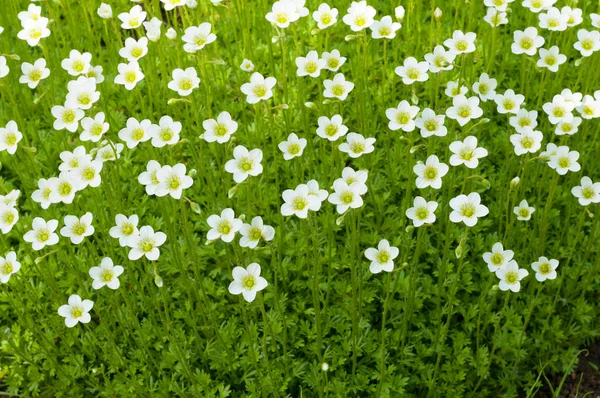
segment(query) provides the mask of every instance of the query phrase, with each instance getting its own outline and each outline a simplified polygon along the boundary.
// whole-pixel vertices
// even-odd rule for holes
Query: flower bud
[[[405,10],[403,6],[399,6],[395,8],[395,16],[398,21],[402,21],[405,15]]]
[[[322,372],[323,371],[327,371],[329,369],[329,365],[327,363],[323,362],[321,365]]]
[[[510,188],[513,189],[520,183],[520,179],[518,176],[514,178],[510,181]]]
[[[439,22],[441,20],[442,14],[442,10],[438,7],[434,10],[434,14],[433,15],[435,20]]]
[[[174,28],[169,28],[166,33],[166,37],[170,39],[171,40],[175,39],[177,37],[177,33]]]

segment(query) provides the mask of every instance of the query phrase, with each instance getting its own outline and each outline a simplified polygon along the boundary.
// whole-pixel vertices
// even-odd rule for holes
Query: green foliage
[[[14,156],[0,151],[0,195],[19,188],[19,221],[0,241],[0,256],[13,249],[23,268],[0,288],[0,391],[31,397],[101,397],[376,396],[405,397],[516,396],[526,391],[533,394],[548,375],[572,370],[579,350],[600,336],[597,290],[600,285],[597,204],[583,209],[570,192],[585,174],[598,181],[599,120],[584,120],[576,136],[556,136],[541,106],[565,88],[591,95],[599,86],[600,53],[583,59],[573,47],[578,27],[551,34],[538,28],[548,46],[557,44],[569,60],[555,74],[536,67],[534,57],[511,54],[512,32],[537,25],[537,17],[514,1],[509,23],[494,30],[482,20],[486,10],[481,1],[403,1],[407,13],[395,40],[373,40],[368,32],[344,40],[352,32],[340,21],[351,1],[330,2],[340,11],[337,24],[318,33],[310,15],[285,30],[275,29],[264,19],[272,4],[267,0],[231,0],[218,7],[201,0],[197,8],[166,11],[158,0],[141,1],[149,16],[164,20],[161,37],[139,62],[146,77],[131,92],[113,83],[125,38],[143,36],[143,29],[121,30],[116,16],[132,7],[128,0],[111,1],[113,20],[98,18],[99,0],[40,1],[53,33],[34,48],[15,38],[21,26],[16,14],[27,8],[28,1],[3,0],[0,13],[2,54],[17,54],[21,60],[8,59],[10,74],[0,80],[0,126],[14,119],[25,137]],[[105,82],[98,85],[102,98],[86,116],[105,111],[110,127],[106,138],[119,143],[118,132],[130,117],[156,122],[165,114],[184,124],[180,144],[156,149],[148,142],[124,151],[117,161],[104,163],[101,186],[80,191],[72,205],[55,204],[44,210],[30,198],[40,179],[58,175],[59,154],[83,144],[89,152],[98,144],[79,141],[78,134],[52,130],[51,106],[63,103],[70,77],[59,65],[72,48],[93,54],[92,64],[104,67]],[[536,111],[545,142],[567,145],[581,154],[582,172],[559,176],[536,156],[516,156],[508,138],[514,131],[492,101],[480,104],[489,122],[472,121],[463,128],[447,117],[448,136],[422,139],[416,130],[409,133],[388,130],[385,111],[404,99],[442,115],[452,102],[444,93],[447,81],[460,81],[470,88],[485,71],[498,81],[498,93],[510,88],[526,96],[525,108]],[[315,178],[327,191],[346,166],[370,171],[364,206],[341,217],[329,202],[307,220],[280,215],[281,192]],[[427,82],[406,86],[392,70],[411,55],[421,60],[456,29],[477,33],[476,52],[457,58],[454,70],[430,75]],[[449,162],[449,143],[473,134],[490,153],[476,169],[452,167],[440,190],[415,188],[413,166],[435,152],[445,164]],[[207,217],[229,207],[248,221],[257,215],[275,228],[275,240],[254,250],[219,241],[206,245]],[[330,51],[335,48],[349,59],[340,71],[357,86],[345,102],[324,100],[322,81],[335,73],[324,70],[320,78],[296,77],[294,60],[311,50]],[[118,214],[138,214],[141,223],[168,234],[158,262],[128,260],[127,251],[107,234]],[[58,220],[90,211],[94,216],[95,234],[76,246],[63,236],[57,245],[36,253],[23,239],[34,217]],[[170,166],[181,162],[198,173],[182,199],[148,196],[136,179],[151,159]],[[315,134],[318,117],[341,113],[350,130],[377,139],[374,152],[353,160]],[[497,241],[515,252],[516,261],[530,272],[518,293],[500,291],[481,256]],[[228,293],[232,268],[258,262],[269,285],[252,304]],[[264,172],[237,186],[223,167],[237,145],[262,149]],[[451,197],[478,191],[491,213],[471,228],[449,222]],[[239,88],[251,77],[238,67],[248,57],[263,75],[277,77],[273,100],[249,106]],[[222,145],[201,140],[202,121],[216,116],[226,110],[241,126],[229,142]],[[383,239],[401,250],[392,273],[371,274],[363,251]],[[107,256],[125,268],[119,290],[94,289],[87,271]],[[91,322],[67,328],[57,311],[73,293],[94,301]],[[202,83],[185,101],[167,102],[179,96],[167,87],[173,68],[196,67]],[[184,28],[210,21],[218,39],[193,56],[182,51]],[[434,225],[414,228],[404,214],[418,194],[439,203]],[[34,91],[19,83],[21,61],[31,62],[44,56],[52,73]],[[303,156],[285,162],[276,145],[293,132],[309,140]],[[541,256],[560,260],[557,279],[539,283],[529,265]],[[517,221],[511,210],[524,198],[537,209],[530,222]],[[393,2],[372,0],[378,16],[395,15]],[[598,2],[580,1],[586,30]],[[167,27],[175,28],[179,37],[171,41],[164,36]],[[431,17],[436,5],[445,12],[439,22]],[[312,13],[321,1],[306,1]],[[518,175],[521,183],[512,189],[509,182]]]

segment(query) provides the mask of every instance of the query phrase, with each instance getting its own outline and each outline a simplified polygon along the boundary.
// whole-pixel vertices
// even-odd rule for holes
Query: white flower
[[[22,133],[18,129],[18,127],[15,121],[12,120],[7,123],[5,127],[0,127],[0,152],[6,150],[11,156],[16,152],[18,143],[20,142],[23,137]]]
[[[21,22],[22,23],[29,19],[33,20],[37,20],[41,18],[41,7],[30,3],[26,11],[22,11],[18,13],[18,17]]]
[[[75,132],[77,129],[79,124],[79,120],[83,118],[84,114],[84,111],[80,109],[74,104],[67,102],[64,106],[56,105],[51,108],[51,113],[56,119],[53,124],[53,128],[56,130],[66,129],[71,132]]]
[[[207,241],[214,241],[218,239],[228,243],[233,241],[236,232],[237,232],[242,228],[243,222],[239,219],[235,218],[235,214],[232,208],[227,208],[222,211],[220,215],[212,215],[208,217],[207,222],[210,228],[207,234]]]
[[[336,98],[342,101],[346,99],[348,95],[354,88],[354,83],[347,81],[342,73],[337,73],[332,80],[327,79],[323,82],[325,89],[323,93],[324,97],[329,98]]]
[[[583,96],[582,93],[578,92],[572,92],[570,89],[566,88],[561,91],[560,95],[565,99],[565,101],[573,103],[576,107],[581,105]]]
[[[306,76],[316,77],[320,76],[321,69],[325,68],[326,61],[319,58],[317,51],[312,50],[308,53],[306,57],[297,57],[295,61],[297,68],[296,74],[301,77]]]
[[[21,264],[17,261],[16,257],[16,253],[14,251],[10,251],[3,257],[0,256],[0,283],[7,283],[12,275],[18,272],[21,268]]]
[[[104,81],[104,77],[102,73],[103,71],[103,67],[101,66],[90,66],[86,75],[88,77],[93,78],[95,79],[97,84],[99,84],[103,82]]]
[[[272,7],[271,12],[267,13],[265,17],[270,23],[275,25],[280,28],[285,28],[289,27],[290,23],[297,21],[300,17],[300,15],[297,11],[297,8],[294,3],[290,0],[281,0],[275,2]]]
[[[263,156],[261,149],[254,149],[250,151],[243,146],[235,146],[233,154],[235,158],[226,162],[225,166],[225,170],[233,175],[233,178],[236,183],[240,183],[246,180],[250,176],[257,176],[261,174],[263,170],[261,163]]]
[[[231,294],[237,295],[242,294],[244,298],[247,302],[251,302],[255,299],[257,292],[258,292],[266,288],[268,284],[264,278],[260,276],[261,269],[259,263],[250,263],[246,269],[242,267],[238,266],[233,269],[232,274],[234,279],[229,286],[228,289]]]
[[[51,33],[47,26],[49,21],[47,18],[40,18],[37,20],[29,19],[22,21],[22,25],[23,29],[17,33],[17,37],[22,40],[25,40],[29,46],[33,47],[38,45],[41,39],[48,37]]]
[[[339,214],[343,214],[350,208],[358,208],[362,206],[364,202],[360,196],[366,192],[366,187],[364,184],[354,183],[349,184],[343,179],[337,179],[333,185],[334,192],[329,195],[328,200],[332,204],[336,205],[336,209]]]
[[[463,54],[470,53],[474,52],[476,48],[475,45],[476,34],[472,32],[464,33],[459,30],[455,30],[451,38],[444,41],[444,45],[451,51],[457,54]]]
[[[473,91],[478,94],[480,99],[485,102],[489,100],[493,100],[496,94],[497,80],[489,77],[487,73],[484,73],[480,75],[479,81],[474,83],[472,87]]]
[[[255,68],[255,67],[251,60],[246,59],[245,58],[240,66],[240,68],[244,71],[249,72],[253,72]]]
[[[526,200],[522,200],[519,204],[518,206],[514,207],[513,212],[517,215],[517,219],[523,221],[527,221],[531,219],[531,215],[535,212],[535,208],[529,206],[528,202]]]
[[[481,199],[479,193],[474,192],[467,195],[462,194],[450,200],[450,206],[453,210],[450,214],[450,220],[455,223],[463,222],[466,226],[471,227],[477,224],[478,218],[486,216],[489,212],[488,208],[480,203]]]
[[[108,161],[112,161],[119,158],[122,151],[124,147],[124,145],[120,143],[112,143],[107,140],[103,140],[100,145],[96,152],[95,156],[95,160],[100,160],[103,162]]]
[[[591,23],[593,27],[600,28],[600,14],[595,13],[591,13],[590,15]]]
[[[177,68],[172,71],[172,80],[168,84],[168,88],[172,90],[177,92],[181,96],[187,96],[192,93],[194,89],[199,87],[200,80],[194,67],[189,67],[184,70]]]
[[[308,181],[306,184],[308,188],[309,194],[310,195],[315,196],[318,198],[319,202],[319,210],[322,202],[326,200],[329,195],[330,194],[326,191],[328,190],[320,189],[317,181],[313,179],[313,180]]]
[[[140,228],[139,233],[131,239],[130,244],[131,249],[128,254],[129,260],[136,260],[144,256],[149,260],[152,261],[158,260],[160,253],[159,247],[166,241],[167,237],[163,232],[155,232],[151,226],[144,226]]]
[[[353,1],[350,7],[348,8],[347,13],[342,19],[344,23],[350,27],[352,31],[357,32],[369,27],[373,24],[376,11],[373,7],[369,6],[365,0],[357,2]]]
[[[8,66],[7,65],[6,57],[4,56],[0,56],[0,78],[7,76],[10,70]]]
[[[134,118],[128,118],[126,123],[126,127],[120,130],[118,134],[119,138],[126,143],[127,147],[131,149],[137,146],[141,142],[145,142],[151,139],[151,135],[149,131],[151,124],[151,120],[145,119],[140,122]]]
[[[434,111],[429,108],[425,108],[421,114],[421,117],[418,117],[415,121],[415,126],[419,128],[421,136],[425,138],[432,136],[438,136],[442,137],[447,135],[447,129],[444,125],[445,117],[444,115],[436,115]]]
[[[396,67],[395,72],[398,76],[402,78],[403,83],[407,85],[413,84],[415,81],[422,82],[427,81],[429,77],[427,73],[429,69],[429,63],[424,61],[420,62],[414,57],[409,57],[404,60],[403,65]]]
[[[204,121],[202,125],[205,131],[201,138],[208,142],[216,142],[221,144],[227,142],[233,134],[237,131],[238,123],[233,120],[228,112],[224,111],[219,114],[216,119],[209,119]]]
[[[543,29],[547,29],[551,31],[563,31],[567,29],[568,25],[569,16],[565,14],[562,14],[558,8],[552,7],[545,13],[541,13],[538,15],[539,21],[539,26]]]
[[[316,131],[317,135],[330,141],[335,141],[339,138],[345,135],[348,131],[348,127],[343,125],[343,121],[341,115],[337,114],[330,119],[325,116],[318,117],[318,127]]]
[[[375,138],[366,138],[360,134],[355,133],[351,132],[346,137],[347,142],[343,143],[339,145],[339,150],[348,154],[352,158],[357,158],[364,154],[370,153],[374,151],[374,144],[376,140]]]
[[[429,71],[433,73],[437,73],[443,71],[452,70],[454,66],[453,64],[456,54],[452,51],[447,51],[444,47],[440,45],[436,45],[434,49],[433,53],[426,54],[424,58],[428,62],[429,66]]]
[[[239,231],[242,236],[240,239],[239,243],[241,247],[248,247],[252,249],[256,248],[261,239],[267,242],[271,241],[274,237],[275,233],[275,229],[268,225],[264,225],[261,217],[257,216],[252,219],[251,224],[243,224]]]
[[[493,8],[488,8],[486,15],[484,19],[488,24],[494,28],[508,23],[507,14],[505,11],[501,11],[497,9]]]
[[[548,143],[546,147],[546,150],[541,153],[539,157],[546,162],[549,162],[551,157],[555,155],[557,151],[558,147],[554,144],[552,143]]]
[[[171,27],[170,27],[165,34],[168,39],[173,40],[177,37],[177,32]]]
[[[12,229],[14,225],[18,222],[19,218],[19,214],[15,207],[8,205],[4,203],[0,203],[0,231],[4,234],[8,234]]]
[[[249,83],[244,83],[241,87],[241,92],[247,95],[246,101],[250,104],[255,104],[262,100],[266,100],[270,99],[274,95],[272,90],[276,83],[276,79],[272,77],[263,78],[263,75],[255,71],[251,76]]]
[[[394,13],[397,20],[402,21],[404,18],[405,14],[405,10],[403,6],[398,6],[394,9]]]
[[[498,287],[501,291],[505,291],[510,290],[513,292],[519,292],[521,286],[520,281],[524,278],[529,275],[528,271],[525,269],[520,269],[515,261],[510,261],[505,267],[501,268],[496,271],[496,275],[500,280]]]
[[[468,136],[462,141],[455,141],[450,144],[449,149],[453,154],[450,158],[450,164],[453,166],[457,166],[463,164],[468,168],[472,169],[477,167],[479,163],[479,159],[488,156],[488,151],[484,148],[477,146],[478,142],[477,138],[474,136]]]
[[[412,220],[414,226],[419,227],[425,224],[433,224],[436,219],[435,212],[438,206],[438,203],[434,201],[426,201],[422,196],[417,196],[413,202],[413,207],[407,209],[405,213],[408,218]]]
[[[79,295],[74,294],[69,297],[68,303],[59,307],[58,312],[59,315],[65,318],[65,325],[70,328],[72,328],[80,322],[83,323],[89,323],[91,319],[89,312],[93,307],[94,303],[90,300],[82,300]]]
[[[360,170],[356,171],[349,167],[345,167],[342,172],[342,178],[338,180],[345,182],[348,186],[354,184],[357,189],[358,195],[364,195],[369,190],[366,184],[368,177],[368,170]]]
[[[574,116],[570,118],[566,118],[561,121],[556,125],[555,134],[558,135],[574,135],[578,130],[579,125],[582,123],[582,119]]]
[[[506,267],[509,263],[513,262],[514,252],[511,250],[504,250],[503,246],[499,241],[492,246],[491,252],[487,252],[483,254],[483,259],[487,264],[488,268],[490,272],[494,273],[498,270]]]
[[[278,144],[278,148],[282,151],[285,160],[290,160],[295,157],[299,157],[302,155],[303,151],[307,144],[307,140],[303,138],[299,138],[295,133],[291,133],[286,140]]]
[[[335,72],[337,72],[342,65],[346,62],[347,58],[341,56],[340,52],[336,48],[330,52],[332,53],[326,52],[322,53],[321,59],[325,61],[325,66],[322,68]]]
[[[210,23],[204,22],[197,26],[191,26],[186,29],[182,39],[185,43],[183,47],[186,52],[190,53],[194,53],[203,49],[206,45],[211,43],[216,40],[216,35],[210,32],[212,27]]]
[[[372,38],[375,39],[385,38],[388,39],[392,39],[396,37],[396,31],[400,29],[402,25],[397,22],[393,22],[391,16],[383,16],[380,21],[374,21],[369,28],[372,30]]]
[[[145,190],[148,195],[154,195],[158,186],[159,182],[156,175],[157,173],[162,167],[158,162],[154,160],[150,160],[147,164],[146,171],[141,173],[138,177],[138,182],[145,186]]]
[[[546,103],[543,106],[543,110],[548,116],[550,123],[557,124],[564,120],[571,120],[573,116],[572,112],[575,106],[572,102],[565,101],[565,99],[560,95],[554,95],[552,102]]]
[[[97,10],[97,14],[102,18],[104,19],[108,19],[112,18],[113,15],[111,6],[109,4],[101,3],[101,4]]]
[[[127,64],[123,63],[118,64],[118,70],[119,74],[114,78],[114,83],[122,85],[128,90],[132,90],[136,86],[138,82],[144,79],[144,75],[141,70],[137,61],[132,61]]]
[[[63,69],[67,71],[69,75],[76,76],[83,74],[87,74],[91,64],[92,55],[88,52],[83,53],[83,54],[76,50],[71,50],[68,58],[62,60],[61,65]]]
[[[79,163],[78,167],[72,170],[71,173],[74,179],[78,180],[79,189],[84,189],[89,186],[92,187],[98,187],[101,183],[101,177],[100,173],[103,167],[103,163],[99,160],[92,160],[87,158]]]
[[[377,249],[373,248],[369,248],[365,250],[365,257],[371,261],[370,270],[373,274],[379,273],[383,271],[388,272],[392,272],[394,267],[394,259],[399,255],[399,249],[390,245],[388,241],[383,238],[379,243]]]
[[[43,219],[39,217],[34,217],[32,224],[32,229],[25,234],[23,238],[25,241],[32,244],[32,249],[37,251],[42,249],[46,246],[54,245],[58,243],[59,239],[58,235],[54,232],[58,226],[58,221],[54,219],[47,222]]]
[[[119,289],[120,283],[118,277],[124,272],[124,268],[119,265],[115,266],[111,258],[107,257],[103,257],[99,266],[90,267],[89,274],[93,280],[92,287],[97,290],[105,286],[113,290]]]
[[[7,194],[5,195],[0,195],[0,204],[2,204],[6,205],[10,207],[15,207],[17,203],[17,201],[20,195],[20,190],[14,189]]]
[[[540,131],[534,130],[530,128],[522,128],[518,133],[510,135],[510,140],[514,147],[515,154],[519,156],[528,153],[534,153],[538,151],[541,147],[541,143],[543,139],[543,135]]]
[[[66,204],[69,204],[73,202],[76,192],[80,190],[81,184],[69,171],[62,171],[59,175],[59,177],[54,181],[55,185],[52,189],[50,199],[52,203],[57,203],[62,202]]]
[[[538,124],[537,119],[538,112],[534,110],[532,111],[528,111],[522,107],[516,114],[515,116],[510,116],[509,121],[510,125],[519,133],[524,132],[522,131],[532,130],[536,128]]]
[[[100,98],[100,92],[96,90],[96,82],[95,78],[90,78],[83,76],[79,76],[77,80],[73,80],[68,83],[68,93],[66,97],[66,103],[84,110],[90,109]]]
[[[600,100],[595,98],[590,95],[585,95],[582,100],[581,104],[576,107],[577,111],[581,114],[582,118],[586,119],[590,119],[600,117]]]
[[[413,168],[413,172],[417,175],[416,182],[417,188],[422,189],[428,187],[435,189],[440,189],[442,185],[442,178],[447,174],[449,169],[448,165],[441,163],[436,155],[432,155],[427,158],[426,163],[418,162]]]
[[[181,6],[185,6],[187,2],[186,0],[161,0],[161,1],[164,5],[164,9],[167,11],[173,10],[176,7]]]
[[[284,202],[281,207],[281,214],[284,216],[288,216],[295,215],[300,218],[307,218],[309,210],[318,211],[321,206],[321,200],[320,196],[310,192],[307,184],[300,184],[294,190],[290,189],[285,190],[282,195]]]
[[[79,167],[79,164],[87,160],[92,160],[91,155],[86,153],[86,150],[84,146],[80,145],[73,150],[73,152],[67,151],[61,152],[59,156],[62,161],[58,169],[61,171],[69,171],[74,170]]]
[[[182,124],[173,120],[170,116],[161,116],[161,118],[158,125],[151,124],[147,132],[151,137],[152,141],[152,147],[161,148],[167,145],[174,145],[179,141]]]
[[[390,121],[387,126],[392,130],[396,130],[401,129],[406,132],[414,131],[415,127],[415,123],[414,119],[419,111],[419,106],[411,106],[407,100],[403,100],[398,104],[397,108],[390,108],[386,110],[386,115]]]
[[[327,3],[323,3],[319,5],[317,10],[313,12],[312,16],[315,22],[317,22],[318,28],[322,30],[330,26],[331,26],[337,22],[338,10],[335,8],[331,8]]]
[[[43,209],[47,209],[52,203],[52,189],[56,187],[52,179],[48,180],[41,178],[38,182],[38,189],[32,193],[32,198],[35,202],[40,203],[40,205]]]
[[[556,1],[557,0],[523,0],[522,4],[523,6],[524,7],[529,8],[530,11],[534,13],[538,13],[543,10],[549,9]]]
[[[95,232],[95,228],[92,225],[92,221],[93,217],[92,213],[88,212],[80,218],[70,215],[64,216],[64,222],[65,226],[60,230],[60,234],[64,237],[69,238],[73,244],[78,244],[83,242],[84,238],[91,235]]]
[[[137,41],[132,38],[127,38],[125,41],[125,46],[119,50],[119,55],[123,58],[130,62],[133,61],[137,61],[147,54],[148,50],[148,40],[146,37],[142,37]]]
[[[580,186],[576,186],[571,189],[571,193],[578,199],[580,205],[585,206],[589,205],[591,203],[600,203],[600,182],[594,183],[592,181],[589,177],[585,176],[581,178]]]
[[[545,40],[542,36],[538,36],[538,32],[536,28],[532,27],[527,27],[524,31],[516,30],[513,35],[514,39],[514,42],[511,46],[511,51],[515,54],[525,54],[531,56],[535,55],[537,49],[541,47],[545,42]]]
[[[512,113],[513,114],[517,114],[521,106],[524,102],[525,97],[520,94],[516,94],[513,89],[508,89],[502,94],[496,94],[494,100],[497,105],[497,111],[502,114]]]
[[[532,263],[531,268],[536,272],[535,276],[538,281],[542,282],[546,280],[552,280],[556,279],[557,275],[556,269],[559,265],[559,261],[555,259],[549,259],[543,256],[536,261],[537,262]]]
[[[583,22],[582,11],[580,8],[572,8],[568,6],[565,6],[561,8],[561,14],[565,15],[567,17],[567,21],[566,23],[568,27],[571,27],[576,26],[582,23]]]
[[[584,29],[580,29],[577,34],[578,41],[574,44],[574,48],[580,52],[583,57],[587,57],[600,49],[600,31],[588,31]]]
[[[23,74],[19,79],[20,83],[26,84],[32,89],[36,88],[40,81],[46,78],[50,75],[50,70],[46,66],[46,60],[43,58],[38,59],[32,64],[25,62],[23,62],[21,66],[21,70]]]
[[[138,216],[134,214],[129,217],[122,214],[117,214],[115,217],[115,226],[111,227],[109,231],[109,235],[114,238],[119,240],[119,245],[123,247],[131,247],[135,237],[140,233],[137,227],[139,220]]]
[[[464,86],[460,86],[460,89],[457,81],[449,81],[447,84],[447,89],[446,87],[445,93],[448,97],[452,98],[458,95],[465,95],[468,91],[468,87]]]
[[[155,191],[155,195],[159,197],[169,195],[175,199],[180,199],[184,190],[192,186],[193,180],[190,176],[186,175],[186,165],[179,163],[172,167],[167,165],[162,167],[161,169],[156,172],[156,178],[159,183],[156,187]]]
[[[559,53],[559,49],[558,46],[553,46],[548,50],[541,48],[539,50],[539,54],[540,58],[537,62],[537,67],[544,67],[553,72],[557,72],[560,65],[566,62],[567,58],[565,55]]]
[[[129,12],[125,13],[118,14],[119,21],[120,19],[122,23],[120,28],[127,29],[134,29],[142,25],[146,18],[147,14],[140,5],[136,5],[131,8]]]
[[[577,172],[582,168],[577,161],[579,158],[579,153],[576,151],[570,151],[567,146],[559,146],[556,151],[554,155],[550,156],[549,166],[557,171],[561,175],[565,175],[568,171]]]
[[[453,98],[453,106],[446,110],[446,115],[450,118],[456,120],[460,126],[464,126],[472,119],[476,119],[482,116],[483,112],[479,105],[480,101],[478,97],[473,96],[468,98],[463,95],[459,95]]]

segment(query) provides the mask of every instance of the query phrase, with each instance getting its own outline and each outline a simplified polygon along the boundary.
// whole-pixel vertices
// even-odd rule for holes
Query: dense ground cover
[[[499,396],[534,395],[547,376],[572,370],[580,349],[598,338],[600,268],[598,237],[599,168],[600,58],[599,8],[596,1],[407,1],[331,2],[338,16],[318,1],[209,1],[145,0],[136,5],[126,0],[96,1],[39,1],[4,1],[0,17],[0,196],[0,283],[0,389],[21,396]]]

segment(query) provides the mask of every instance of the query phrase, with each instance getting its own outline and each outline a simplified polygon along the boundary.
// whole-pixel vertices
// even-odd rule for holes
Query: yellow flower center
[[[468,118],[471,114],[472,110],[471,109],[468,105],[462,105],[464,106],[460,106],[457,113],[460,117],[464,118]]]
[[[350,144],[350,148],[353,153],[361,153],[365,151],[365,147],[364,143],[360,142],[354,142]]]
[[[78,222],[74,224],[72,228],[72,232],[77,235],[82,235],[86,232],[87,228],[88,227],[84,224],[80,222]]]
[[[312,61],[311,61],[307,63],[304,70],[310,74],[314,73],[318,70],[318,66],[316,62]]]
[[[386,264],[391,258],[389,252],[385,251],[380,251],[376,256],[376,260],[381,264]]]
[[[132,137],[135,141],[139,141],[143,139],[145,134],[145,132],[143,128],[137,128],[132,131]]]
[[[85,65],[81,60],[77,60],[72,63],[72,69],[76,72],[80,73],[84,71]]]
[[[39,242],[43,242],[47,241],[50,237],[50,231],[47,229],[40,229],[37,233],[37,239]]]
[[[84,313],[84,311],[82,307],[78,306],[71,308],[71,314],[73,318],[80,318]]]
[[[335,136],[338,132],[338,128],[337,125],[333,124],[330,124],[325,127],[325,134],[330,137],[331,137]]]
[[[254,87],[253,92],[258,98],[263,97],[267,94],[268,90],[266,86],[261,84]]]
[[[533,39],[529,37],[523,37],[520,42],[520,46],[524,49],[527,50],[533,47],[534,43]]]
[[[331,14],[328,14],[326,13],[321,16],[321,23],[324,25],[328,25],[332,22],[332,18]]]
[[[518,282],[518,274],[515,272],[508,272],[507,274],[506,272],[505,279],[506,283],[510,284],[514,284]]]
[[[296,197],[292,202],[292,206],[296,211],[300,211],[307,207],[308,205],[308,201],[306,198],[302,197]]]
[[[138,47],[134,48],[133,48],[131,52],[131,56],[135,58],[139,58],[143,53],[143,49]]]
[[[292,155],[296,155],[300,152],[301,148],[299,144],[295,143],[294,143],[288,146],[288,153]]]
[[[425,179],[430,180],[428,181],[435,180],[438,175],[438,173],[437,169],[433,166],[428,166],[424,171],[423,176],[424,174]]]
[[[38,69],[32,69],[29,73],[28,75],[30,80],[34,82],[40,80],[42,75],[41,71]]]
[[[137,72],[133,71],[129,71],[125,73],[125,81],[128,83],[134,83],[137,79]]]
[[[551,267],[549,263],[544,263],[539,266],[539,273],[543,274],[547,274],[551,272],[552,271]]]
[[[6,135],[4,141],[5,139],[5,144],[8,146],[12,146],[16,145],[17,141],[17,137],[16,134],[11,132]]]
[[[242,285],[244,289],[249,290],[253,289],[256,284],[256,281],[254,276],[252,275],[247,275],[242,278]]]
[[[490,260],[494,265],[498,266],[504,262],[504,257],[503,255],[499,253],[494,253],[490,259]]]
[[[192,83],[191,79],[187,78],[184,78],[180,80],[179,84],[179,88],[182,90],[186,91],[191,89],[192,87]]]
[[[65,110],[63,113],[62,118],[64,123],[66,124],[70,124],[74,122],[75,120],[75,114],[74,110]]]
[[[64,181],[60,183],[57,190],[61,196],[68,196],[72,191],[72,186],[69,182],[65,181]]]
[[[103,270],[100,276],[101,281],[106,283],[111,282],[114,276],[114,272],[112,270],[107,269]]]
[[[463,204],[461,207],[461,211],[463,215],[464,216],[469,218],[470,217],[474,216],[476,210],[474,205],[467,203],[468,204]]]
[[[228,133],[228,129],[226,125],[222,124],[217,124],[215,127],[214,131],[215,135],[220,137],[224,136]]]
[[[342,96],[345,92],[346,91],[343,85],[339,84],[337,84],[332,87],[332,92],[334,95],[334,96],[338,97]]]
[[[420,220],[424,220],[428,218],[429,216],[429,211],[427,207],[421,207],[417,209],[416,210],[416,214],[415,212],[416,217]]]

